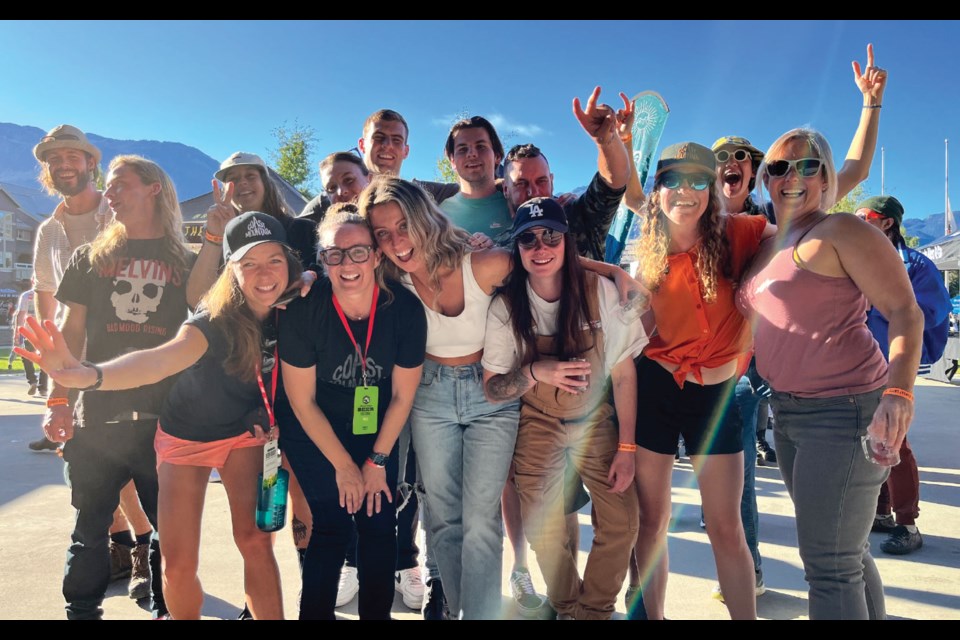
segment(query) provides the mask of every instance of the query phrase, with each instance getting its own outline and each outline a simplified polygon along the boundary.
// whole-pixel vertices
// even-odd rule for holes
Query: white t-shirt
[[[620,308],[618,291],[612,281],[601,277],[597,290],[599,298],[600,328],[604,335],[604,377],[608,377],[614,366],[626,358],[633,358],[639,355],[649,340],[641,322],[637,320],[627,324],[622,320],[623,315]],[[497,374],[506,374],[518,368],[521,361],[520,346],[515,338],[505,300],[502,295],[498,295],[492,302],[488,311],[482,366],[488,371]],[[536,334],[542,336],[552,336],[557,334],[557,318],[559,311],[559,302],[547,302],[537,295],[528,282],[527,291],[530,300]]]

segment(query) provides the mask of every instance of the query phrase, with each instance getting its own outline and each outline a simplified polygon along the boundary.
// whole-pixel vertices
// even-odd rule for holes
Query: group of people
[[[51,305],[22,331],[34,350],[19,349],[54,380],[44,421],[45,437],[62,445],[77,518],[63,582],[68,618],[98,618],[109,574],[108,531],[123,489],[132,480],[152,527],[153,606],[156,616],[199,618],[204,594],[197,574],[206,478],[217,468],[229,499],[234,539],[243,558],[247,615],[260,619],[283,617],[281,582],[270,534],[257,528],[254,516],[264,446],[277,437],[291,480],[292,527],[301,562],[300,619],[334,619],[336,607],[358,592],[361,619],[388,619],[396,589],[427,618],[500,618],[504,527],[515,553],[509,582],[520,614],[540,616],[548,604],[558,619],[610,619],[627,575],[629,618],[664,618],[668,567],[666,548],[674,454],[681,435],[697,476],[722,597],[734,619],[753,619],[763,588],[753,479],[759,378],[773,390],[774,440],[784,481],[795,504],[799,547],[810,589],[810,618],[883,618],[883,589],[866,545],[881,486],[890,471],[862,454],[862,437],[899,451],[910,424],[924,321],[900,256],[885,235],[850,213],[826,214],[836,200],[866,177],[874,149],[886,77],[869,48],[867,68],[853,67],[864,113],[846,161],[838,172],[827,140],[810,129],[791,129],[764,153],[741,137],[723,137],[710,148],[690,141],[669,145],[657,161],[652,190],[644,195],[630,157],[633,106],[623,93],[619,110],[601,103],[599,87],[572,111],[598,151],[597,172],[582,196],[555,196],[547,157],[532,143],[505,150],[492,124],[478,115],[453,124],[444,149],[459,179],[455,185],[403,180],[398,174],[409,151],[407,124],[397,112],[381,109],[364,122],[361,153],[333,152],[319,164],[324,193],[294,217],[258,155],[236,152],[218,170],[202,246],[195,255],[184,245],[175,188],[161,167],[144,158],[123,155],[110,161],[103,195],[91,186],[100,153],[76,127],[60,126],[41,140],[34,153],[64,201],[58,226],[62,246],[79,247],[61,263],[53,291],[64,313],[57,323]],[[601,261],[605,236],[621,199],[634,208],[642,224],[635,275]],[[583,576],[579,575],[576,512],[590,500],[594,537]],[[546,599],[533,589],[525,550],[528,539],[547,584]],[[421,580],[415,538],[418,504],[425,532],[426,590]],[[108,213],[82,237],[71,217]],[[886,324],[881,346],[867,324],[868,311]],[[750,194],[756,184],[770,197],[761,208]]]

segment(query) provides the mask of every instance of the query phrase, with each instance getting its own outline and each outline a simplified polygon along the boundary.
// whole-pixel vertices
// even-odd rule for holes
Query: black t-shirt
[[[175,268],[164,251],[162,239],[128,240],[121,255],[110,269],[94,271],[89,259],[90,245],[83,245],[76,250],[67,266],[55,297],[62,303],[86,306],[86,358],[92,362],[103,362],[129,352],[155,347],[173,338],[187,315],[186,288],[187,278],[196,256],[188,251],[186,268]],[[94,391],[81,393],[77,411],[83,425],[102,423],[132,411],[159,414],[162,403],[175,378],[170,377],[156,384],[122,391]]]
[[[200,360],[180,375],[163,405],[160,422],[165,432],[178,438],[200,442],[210,442],[242,435],[248,429],[241,423],[245,416],[263,405],[262,393],[255,377],[247,382],[228,375],[223,368],[228,355],[228,347],[224,331],[228,330],[220,321],[211,321],[208,311],[202,310],[183,324],[194,327],[202,332],[208,343],[208,348]],[[275,367],[276,331],[272,313],[264,324],[261,351],[261,373],[266,393],[272,394],[272,373]],[[263,424],[265,431],[268,425]]]
[[[344,446],[351,451],[359,447],[368,454],[377,435],[354,436],[352,428],[355,387],[362,385],[362,366],[366,367],[368,385],[379,387],[378,426],[382,421],[392,395],[392,370],[395,365],[405,368],[415,368],[423,363],[426,343],[426,320],[422,303],[400,285],[394,282],[390,287],[395,299],[388,304],[382,291],[377,306],[372,337],[366,363],[362,363],[333,305],[331,283],[325,279],[316,283],[307,297],[295,301],[281,314],[279,326],[279,353],[282,361],[300,368],[316,367],[316,401]],[[296,420],[290,423],[280,422],[282,439],[310,441]],[[347,322],[361,349],[365,347],[368,319]]]
[[[287,237],[287,244],[297,253],[302,265],[306,269],[317,263],[316,234],[316,225],[312,220],[304,218],[298,218],[287,215],[278,218],[285,230]]]

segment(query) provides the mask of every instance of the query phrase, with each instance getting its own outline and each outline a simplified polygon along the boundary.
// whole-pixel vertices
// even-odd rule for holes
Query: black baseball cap
[[[547,197],[537,197],[524,202],[517,210],[513,223],[511,238],[515,239],[519,234],[533,227],[545,227],[563,233],[568,232],[569,227],[566,215],[561,205],[555,199]]]
[[[282,225],[276,218],[265,213],[252,211],[239,215],[228,222],[224,232],[223,251],[224,261],[238,261],[253,247],[263,243],[276,242],[288,247],[286,232]]]

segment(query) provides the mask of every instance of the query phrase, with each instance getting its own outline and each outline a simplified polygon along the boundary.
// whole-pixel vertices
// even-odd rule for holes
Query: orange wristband
[[[637,452],[637,445],[635,444],[622,443],[618,443],[618,452]]]
[[[56,398],[50,398],[46,400],[46,404],[47,408],[50,408],[58,406],[69,406],[69,399],[65,397],[58,397]]]
[[[215,235],[204,229],[205,239],[209,242],[213,244],[222,244],[223,239],[223,235]]]
[[[913,403],[915,399],[913,393],[909,391],[895,387],[891,387],[884,390],[882,394],[883,396],[887,396],[887,395],[900,397],[905,399]]]

